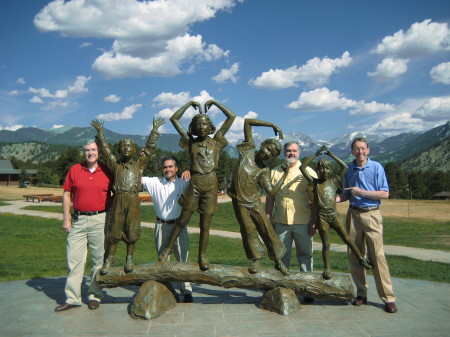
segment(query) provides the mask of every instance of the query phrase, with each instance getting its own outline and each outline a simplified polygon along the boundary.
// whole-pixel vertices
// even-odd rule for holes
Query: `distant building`
[[[19,186],[19,177],[21,173],[21,169],[14,169],[10,161],[11,160],[0,160],[0,186]],[[37,170],[35,169],[26,169],[25,171],[27,175],[29,175],[31,180],[36,176]]]
[[[450,200],[450,192],[443,191],[443,192],[438,193],[432,196],[432,199],[435,200]]]

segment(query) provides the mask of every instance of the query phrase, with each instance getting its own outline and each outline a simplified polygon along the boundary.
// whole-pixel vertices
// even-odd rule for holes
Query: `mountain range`
[[[409,132],[390,137],[377,134],[369,134],[362,132],[349,133],[336,138],[330,141],[317,140],[303,133],[297,132],[286,134],[282,142],[297,141],[301,146],[301,157],[312,155],[320,146],[325,144],[335,155],[348,162],[352,158],[350,150],[351,141],[356,137],[366,137],[370,147],[370,157],[383,163],[396,162],[403,166],[411,159],[415,158],[415,163],[413,167],[417,168],[418,160],[422,163],[420,167],[427,166],[427,158],[433,162],[433,167],[448,171],[450,164],[450,150],[449,146],[450,128],[450,122],[424,132]],[[95,138],[96,132],[92,127],[67,126],[59,129],[42,129],[34,127],[25,127],[14,131],[0,130],[0,157],[7,158],[14,156],[23,160],[30,160],[36,162],[47,160],[69,146],[81,146],[86,140]],[[182,150],[178,144],[180,138],[178,134],[160,134],[157,146],[165,151],[177,152]],[[119,142],[121,138],[131,138],[139,147],[145,144],[147,136],[120,134],[104,128],[104,133],[107,140],[112,144]],[[238,153],[236,147],[239,142],[230,143],[225,149],[231,157],[237,157]],[[254,139],[257,146],[265,139],[256,133]],[[434,155],[435,149],[439,149],[440,155]],[[41,152],[47,152],[45,156]]]

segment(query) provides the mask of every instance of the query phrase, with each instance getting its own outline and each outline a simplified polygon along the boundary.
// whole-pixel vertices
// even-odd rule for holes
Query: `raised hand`
[[[103,126],[103,122],[100,123],[99,121],[95,119],[96,120],[92,120],[90,124],[96,129],[98,133],[102,132]]]
[[[217,105],[216,101],[214,100],[210,100],[208,101],[204,104],[205,112],[205,113],[210,109],[213,104],[216,105]]]
[[[274,124],[273,129],[276,136],[278,133],[279,138],[281,139],[285,138],[284,137],[282,130],[277,126],[275,125]]]
[[[165,119],[161,117],[156,117],[158,118],[153,118],[153,129],[156,130],[161,126],[164,124],[165,124]]]
[[[327,145],[322,145],[322,147],[318,150],[316,152],[316,156],[320,156],[323,150],[324,151],[328,150],[329,149],[325,146]]]

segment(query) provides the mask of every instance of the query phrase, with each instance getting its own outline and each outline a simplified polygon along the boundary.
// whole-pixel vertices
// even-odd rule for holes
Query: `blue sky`
[[[346,133],[361,131],[391,135],[412,131],[423,131],[450,121],[450,1],[428,0],[341,0],[194,0],[141,1],[131,0],[93,0],[53,1],[5,0],[0,2],[0,45],[0,129],[15,130],[22,126],[52,128],[66,125],[87,126],[93,118],[104,120],[106,128],[120,133],[147,135],[154,115],[167,117],[191,99],[202,103],[215,98],[239,115],[227,136],[232,142],[242,137],[243,119],[247,117],[263,119],[278,124],[284,133],[302,132],[317,139],[329,140]],[[217,126],[225,119],[220,112],[214,109],[210,112]],[[162,131],[170,133],[176,132],[168,120]],[[255,132],[269,136],[272,132],[259,127]],[[188,110],[184,122],[188,122],[194,111]]]

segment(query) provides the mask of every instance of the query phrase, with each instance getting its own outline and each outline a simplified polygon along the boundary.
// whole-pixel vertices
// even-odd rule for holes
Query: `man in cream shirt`
[[[286,247],[287,251],[281,261],[289,268],[290,264],[292,249],[292,243],[295,242],[297,257],[301,272],[311,272],[313,269],[313,244],[312,237],[316,232],[311,206],[310,197],[308,193],[308,182],[304,177],[299,169],[301,164],[299,160],[300,150],[297,142],[289,142],[284,145],[284,154],[289,163],[291,168],[280,191],[272,198],[268,197],[266,200],[266,212],[273,225],[275,230],[279,237]],[[282,176],[284,171],[281,165],[271,170],[271,177],[273,186]],[[316,172],[308,167],[307,169],[311,176],[317,178]],[[313,302],[313,299],[304,297],[306,302]]]

